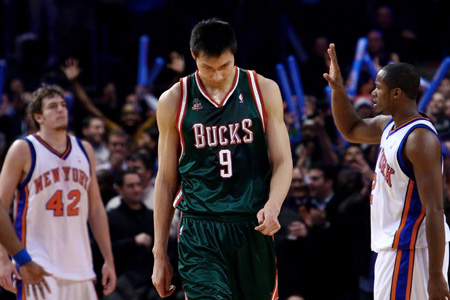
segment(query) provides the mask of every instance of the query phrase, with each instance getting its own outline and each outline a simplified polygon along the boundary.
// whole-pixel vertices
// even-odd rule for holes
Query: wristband
[[[14,261],[17,263],[18,267],[19,267],[31,260],[31,258],[29,254],[25,248],[23,249],[13,256]]]

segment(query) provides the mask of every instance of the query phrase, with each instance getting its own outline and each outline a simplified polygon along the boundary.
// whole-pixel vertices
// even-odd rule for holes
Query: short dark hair
[[[124,183],[124,177],[129,174],[135,174],[139,176],[140,178],[140,176],[136,170],[132,168],[130,169],[126,169],[121,171],[116,175],[115,180],[114,182],[115,186],[122,187]]]
[[[104,120],[101,118],[97,116],[91,115],[90,115],[86,117],[82,120],[82,128],[84,128],[89,127],[92,121],[96,119],[101,120],[104,124]]]
[[[420,85],[420,76],[417,71],[415,67],[410,64],[406,63],[392,63],[394,64],[389,64],[381,69],[384,70],[385,74],[383,78],[383,82],[385,82],[390,91],[395,88],[400,88],[408,97],[408,98],[416,100],[417,98]]]
[[[135,161],[139,160],[143,162],[144,166],[147,170],[153,170],[155,163],[153,158],[146,154],[141,152],[134,152],[126,159],[129,161]]]
[[[218,57],[228,50],[234,55],[237,50],[237,42],[234,30],[229,23],[216,18],[206,20],[202,21],[193,28],[190,39],[190,47],[195,57],[199,56],[200,52],[202,52],[209,57]]]
[[[317,169],[321,171],[322,171],[324,178],[325,181],[330,179],[333,180],[334,184],[336,183],[337,171],[337,167],[329,163],[322,161],[319,161],[312,163],[309,169],[309,170],[313,169]]]
[[[28,102],[27,111],[34,123],[34,124],[39,131],[40,125],[34,118],[34,113],[42,113],[42,103],[43,99],[47,98],[51,98],[57,96],[59,96],[64,99],[64,92],[62,88],[57,85],[45,85],[45,84],[33,92],[29,104]]]

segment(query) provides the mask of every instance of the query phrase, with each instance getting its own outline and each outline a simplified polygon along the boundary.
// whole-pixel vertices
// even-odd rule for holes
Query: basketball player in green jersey
[[[159,145],[159,167],[155,188],[155,230],[153,283],[162,298],[172,294],[175,288],[171,283],[172,270],[167,253],[168,238],[175,207],[182,211],[178,232],[179,273],[187,299],[234,299],[278,299],[278,292],[273,235],[281,228],[277,217],[290,185],[292,173],[292,162],[289,140],[283,117],[283,107],[279,88],[275,82],[251,71],[240,69],[233,64],[237,46],[234,31],[228,23],[215,19],[211,19],[197,24],[192,31],[190,42],[191,52],[198,69],[195,73],[182,79],[160,97],[157,112],[157,119],[160,132]]]

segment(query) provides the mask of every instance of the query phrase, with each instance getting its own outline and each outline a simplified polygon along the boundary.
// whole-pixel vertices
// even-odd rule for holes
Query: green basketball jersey
[[[203,87],[197,72],[181,79],[180,84],[181,93],[177,117],[177,126],[182,147],[181,156],[179,162],[179,172],[181,176],[181,193],[175,201],[176,207],[182,211],[194,213],[255,213],[265,205],[269,195],[269,186],[271,175],[265,131],[265,112],[257,77],[255,72],[236,68],[236,74],[232,88],[220,105],[214,102]]]

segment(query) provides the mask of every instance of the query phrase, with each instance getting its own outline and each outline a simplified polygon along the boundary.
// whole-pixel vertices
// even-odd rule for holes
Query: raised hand
[[[81,69],[79,66],[79,61],[76,59],[72,58],[68,58],[67,60],[66,58],[65,64],[64,66],[60,66],[61,71],[65,74],[66,78],[70,81],[77,79],[82,70]]]
[[[334,89],[343,86],[343,80],[342,76],[338,62],[336,53],[335,46],[332,42],[327,51],[330,58],[330,64],[329,73],[325,73],[323,74],[324,78],[328,81],[329,86]]]

